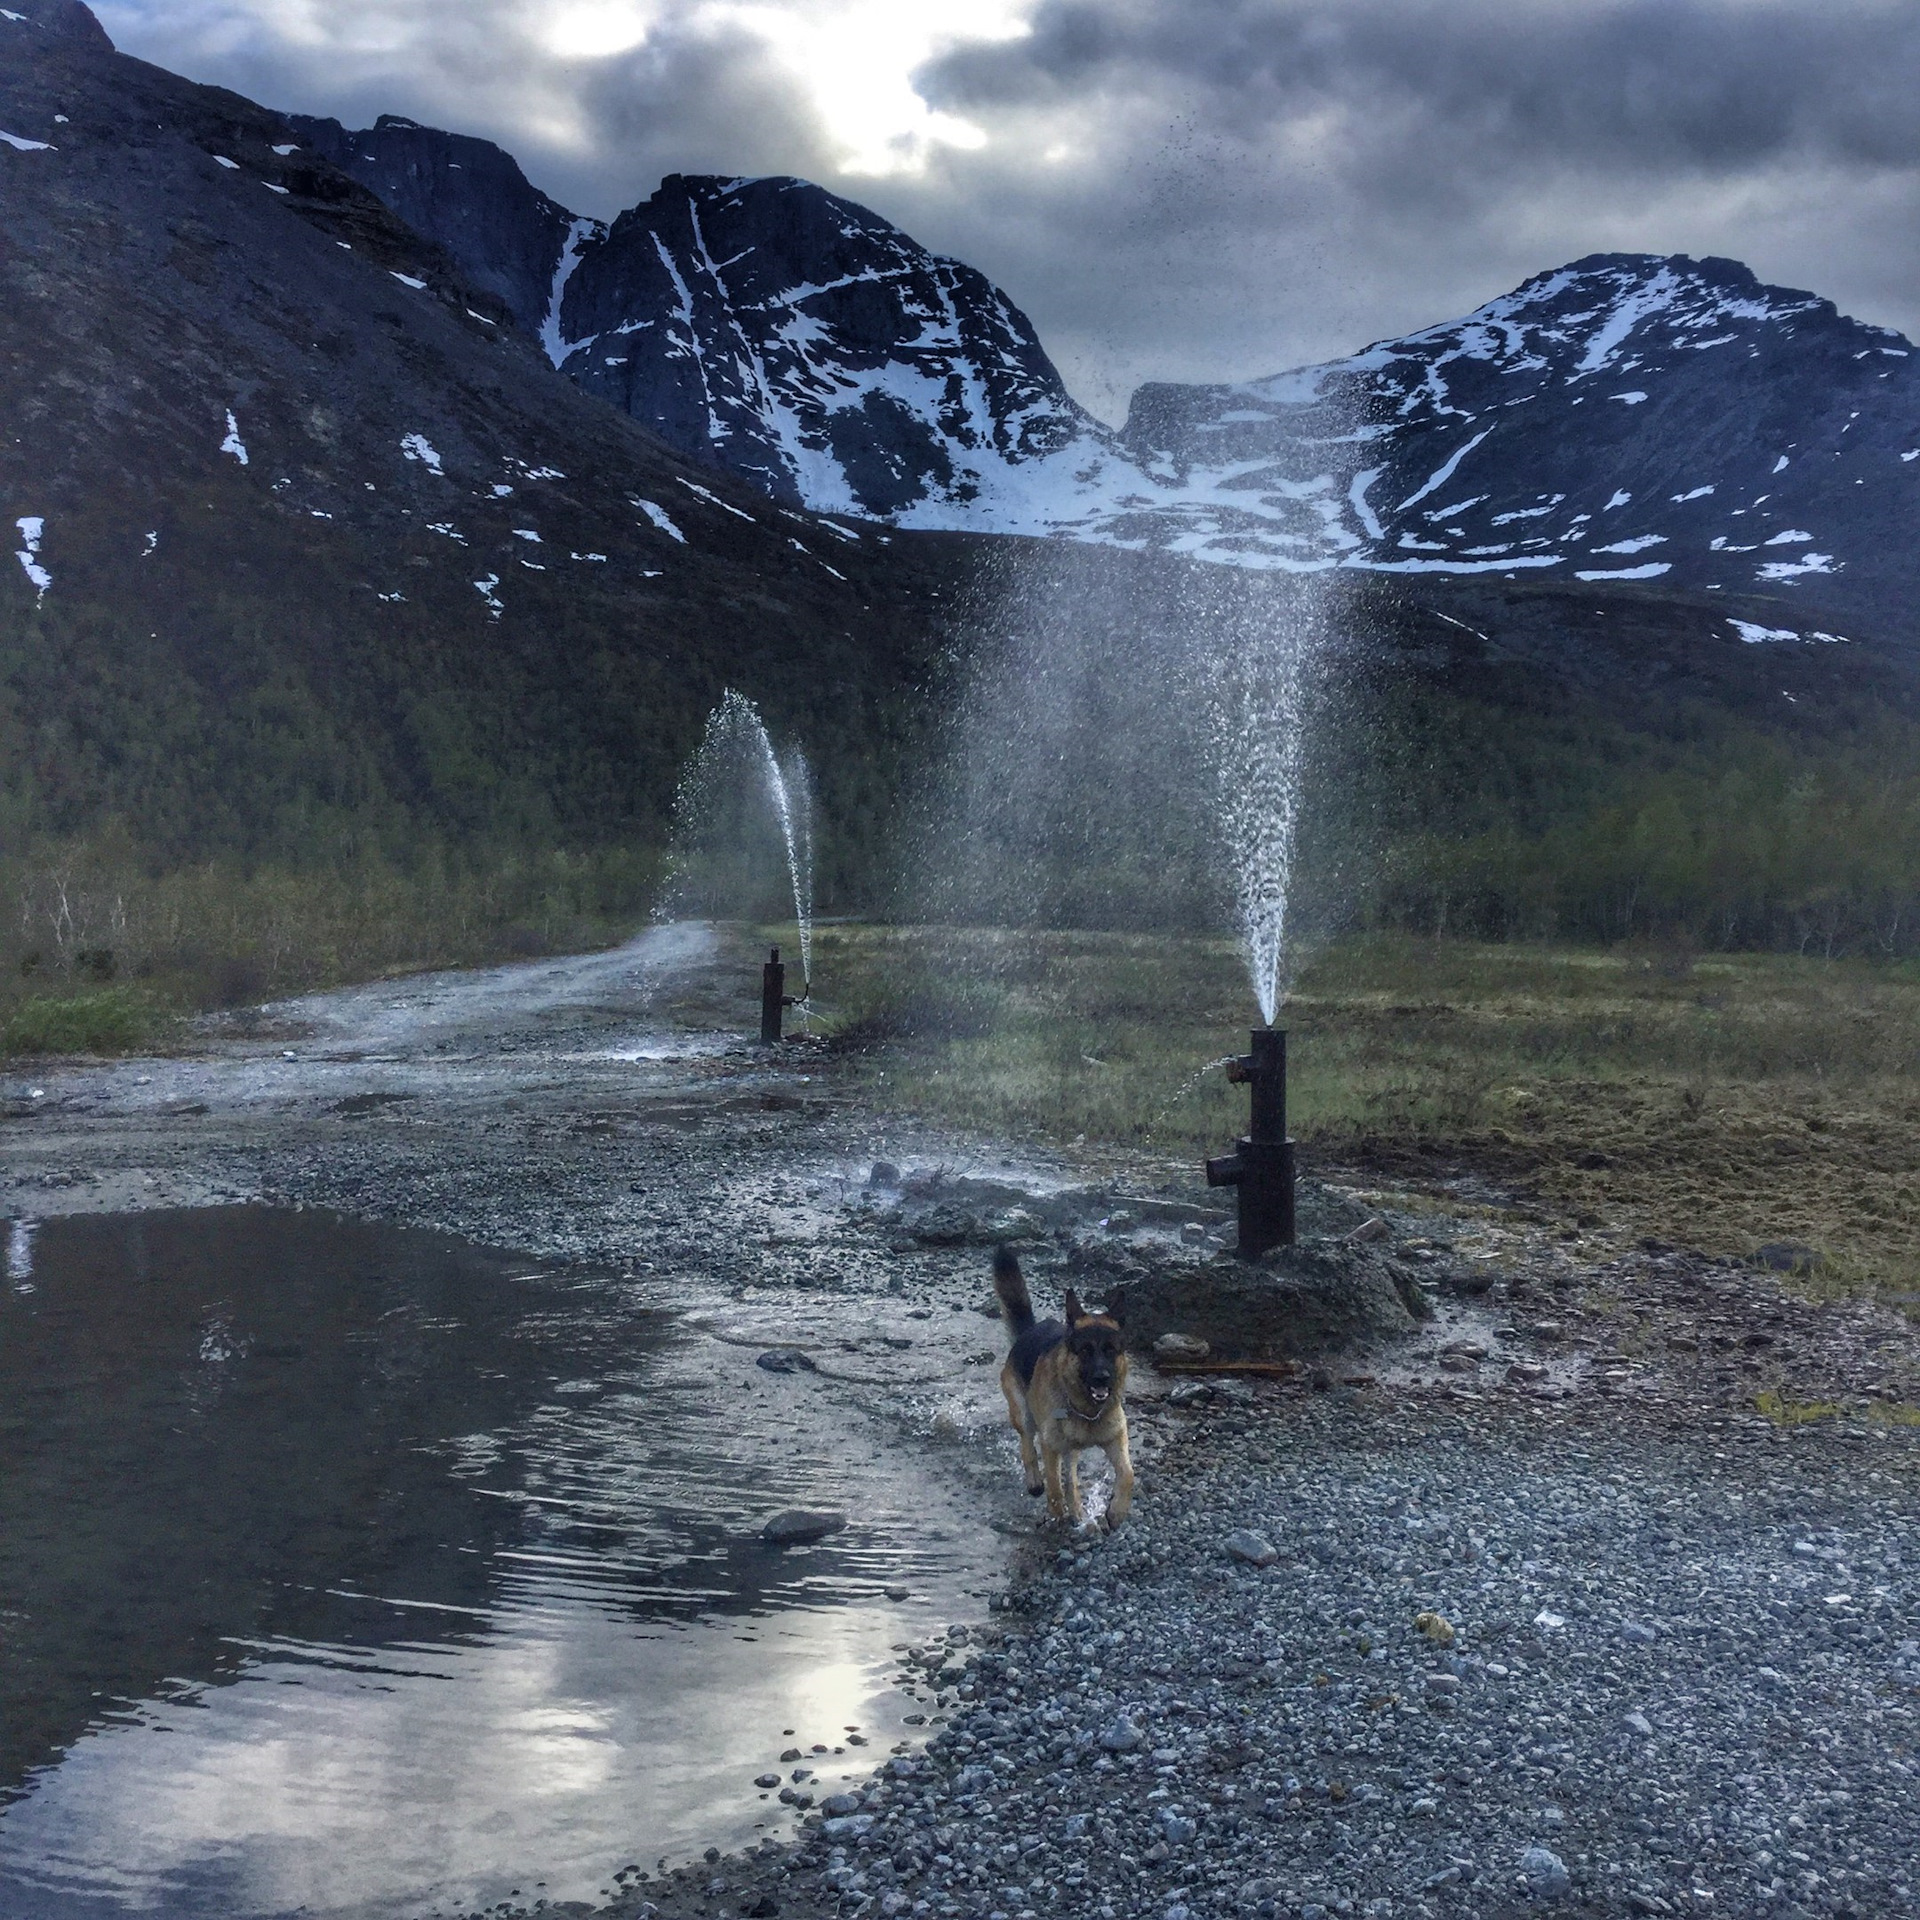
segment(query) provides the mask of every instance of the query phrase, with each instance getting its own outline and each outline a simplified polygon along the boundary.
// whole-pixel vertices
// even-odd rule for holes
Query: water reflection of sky
[[[618,1281],[556,1272],[446,1239],[305,1214],[232,1210],[49,1222],[30,1245],[33,1294],[0,1294],[0,1393],[16,1419],[0,1430],[0,1586],[10,1610],[0,1696],[0,1911],[17,1920],[142,1911],[184,1916],[465,1911],[506,1897],[592,1898],[620,1865],[746,1840],[782,1811],[750,1785],[787,1745],[836,1744],[857,1723],[873,1744],[821,1762],[830,1785],[901,1738],[907,1700],[886,1690],[887,1647],[976,1608],[963,1589],[996,1559],[984,1522],[939,1488],[887,1478],[888,1450],[729,1350],[634,1306]],[[766,1512],[794,1503],[843,1505],[856,1524],[818,1547],[775,1553],[756,1538]]]
[[[397,1644],[379,1653],[305,1646],[260,1652],[236,1681],[87,1734],[43,1787],[0,1821],[11,1914],[87,1912],[106,1904],[165,1913],[255,1914],[469,1910],[540,1882],[546,1898],[591,1898],[620,1864],[748,1839],[767,1808],[746,1785],[794,1737],[841,1738],[847,1722],[870,1725],[881,1754],[896,1735],[873,1720],[884,1649],[900,1628],[894,1613],[852,1608],[820,1614],[750,1642],[710,1625],[673,1628],[651,1637],[599,1612],[505,1614],[478,1645]]]

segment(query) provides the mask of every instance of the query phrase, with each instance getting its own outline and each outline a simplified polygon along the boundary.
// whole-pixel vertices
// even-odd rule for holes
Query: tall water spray
[[[810,983],[813,924],[813,807],[810,775],[804,757],[796,747],[781,757],[753,701],[730,688],[709,717],[700,746],[684,770],[676,791],[672,848],[664,903],[669,911],[685,912],[703,895],[710,906],[714,895],[732,893],[732,905],[745,906],[744,848],[716,843],[749,830],[756,795],[777,829],[800,940],[803,981]],[[716,881],[714,872],[730,862],[735,870]]]
[[[1312,594],[1284,609],[1278,606],[1208,657],[1209,741],[1220,844],[1229,866],[1251,984],[1264,1022],[1271,1027],[1278,1013],[1288,970],[1287,919],[1301,806],[1311,672],[1324,622],[1320,596]]]
[[[944,803],[932,810],[919,859],[928,915],[980,924],[1185,931],[1231,923],[1241,935],[1254,1002],[1269,1025],[1275,1020],[1308,933],[1333,905],[1331,843],[1353,803],[1351,770],[1333,774],[1335,689],[1325,671],[1346,606],[1342,576],[1187,565],[1138,556],[1046,549],[1009,560],[1007,585],[953,730]]]

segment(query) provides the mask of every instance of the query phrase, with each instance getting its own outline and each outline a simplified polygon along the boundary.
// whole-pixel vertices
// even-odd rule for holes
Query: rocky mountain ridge
[[[1072,401],[1025,314],[975,270],[932,254],[876,214],[801,180],[676,175],[609,227],[576,218],[536,193],[498,149],[386,120],[365,134],[307,121],[297,128],[488,285],[514,292],[520,323],[575,382],[641,420],[689,456],[730,467],[786,504],[917,527],[1069,537],[1282,571],[1350,570],[1415,576],[1552,575],[1586,583],[1646,581],[1745,601],[1738,628],[1754,640],[1894,627],[1913,639],[1902,532],[1920,506],[1920,364],[1902,336],[1847,319],[1817,296],[1766,286],[1737,261],[1600,254],[1541,275],[1466,316],[1328,363],[1239,384],[1143,386],[1116,433]]]

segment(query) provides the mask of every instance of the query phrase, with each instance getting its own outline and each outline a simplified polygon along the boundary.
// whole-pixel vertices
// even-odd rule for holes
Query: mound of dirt
[[[1119,1309],[1129,1349],[1147,1355],[1163,1334],[1180,1333],[1206,1340],[1214,1359],[1275,1360],[1310,1356],[1349,1345],[1412,1332],[1434,1310],[1411,1270],[1375,1246],[1324,1239],[1278,1250],[1258,1262],[1243,1262],[1228,1254],[1197,1260],[1146,1248],[1081,1244],[1069,1255],[1068,1275],[1087,1299],[1104,1299]]]

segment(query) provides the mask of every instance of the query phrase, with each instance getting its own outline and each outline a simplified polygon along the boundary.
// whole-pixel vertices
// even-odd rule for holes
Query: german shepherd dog
[[[1129,1514],[1134,1482],[1123,1397],[1127,1366],[1118,1319],[1110,1312],[1087,1314],[1071,1289],[1064,1296],[1065,1321],[1036,1321],[1025,1279],[1015,1256],[1003,1246],[994,1256],[993,1280],[1012,1346],[999,1377],[1019,1443],[1029,1494],[1046,1493],[1053,1518],[1078,1525],[1083,1519],[1077,1462],[1082,1449],[1097,1447],[1105,1452],[1115,1479],[1104,1525],[1117,1528]]]

